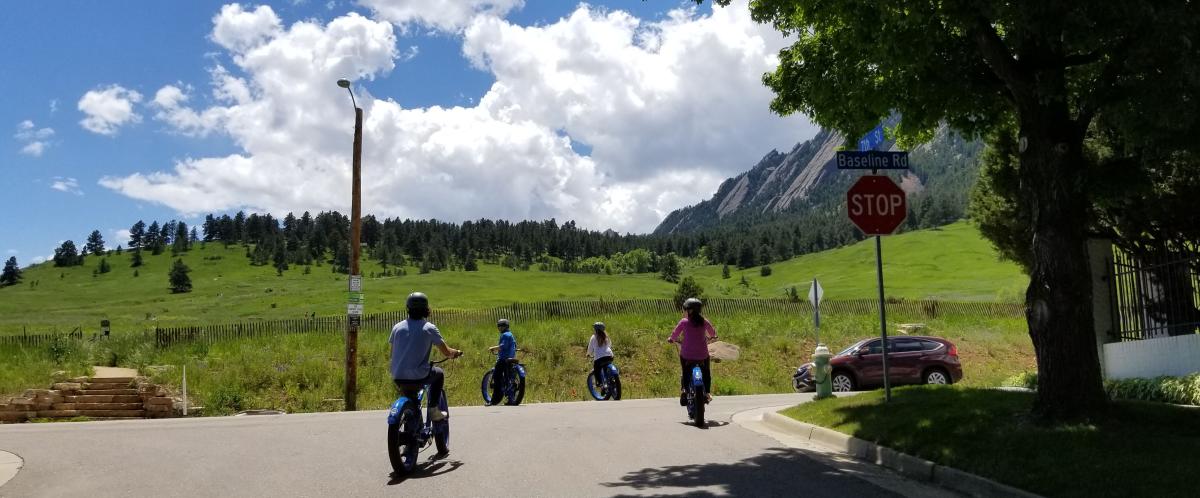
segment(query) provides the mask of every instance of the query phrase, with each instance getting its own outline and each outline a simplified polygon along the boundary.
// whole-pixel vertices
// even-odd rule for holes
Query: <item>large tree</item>
[[[9,286],[19,283],[22,277],[20,268],[18,264],[15,255],[7,260],[0,275],[0,287]]]
[[[181,259],[177,259],[169,272],[169,286],[172,293],[186,293],[192,291],[192,283],[188,273],[191,271]]]
[[[95,230],[87,237],[84,252],[90,254],[99,255],[105,253],[105,243],[99,230]]]
[[[146,234],[146,224],[141,220],[140,220],[131,226],[128,245],[131,249],[142,247],[144,242],[143,240]]]
[[[59,247],[55,249],[53,257],[54,266],[59,267],[75,266],[83,263],[83,256],[79,254],[74,242],[70,240],[66,240]]]
[[[969,136],[981,136],[1009,123],[1016,132],[1016,190],[1011,197],[1029,212],[1028,248],[1031,280],[1026,294],[1027,320],[1040,374],[1034,412],[1051,420],[1092,414],[1106,406],[1092,327],[1091,292],[1085,246],[1089,216],[1089,167],[1083,142],[1098,115],[1122,116],[1112,124],[1131,136],[1144,126],[1197,130],[1200,66],[1200,4],[1187,0],[1132,0],[1112,3],[1083,0],[945,1],[811,0],[755,0],[751,7],[753,19],[770,24],[796,41],[780,52],[780,66],[763,80],[777,94],[770,107],[779,114],[805,113],[819,123],[855,138],[896,112],[903,117],[892,132],[904,145],[926,140],[942,122]]]

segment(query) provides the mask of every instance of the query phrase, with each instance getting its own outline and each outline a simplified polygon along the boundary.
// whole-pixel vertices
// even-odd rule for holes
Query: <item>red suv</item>
[[[942,338],[922,336],[888,337],[889,380],[892,385],[907,384],[951,384],[962,380],[962,371],[955,344]],[[837,354],[831,359],[833,391],[852,391],[860,388],[883,386],[882,340],[878,338],[862,340]],[[793,376],[794,387],[801,392],[815,388],[812,378],[813,363],[807,363],[799,368]]]

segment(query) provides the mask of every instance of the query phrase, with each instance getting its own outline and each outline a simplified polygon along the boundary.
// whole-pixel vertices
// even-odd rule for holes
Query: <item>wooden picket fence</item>
[[[0,335],[0,346],[39,346],[49,344],[59,339],[65,339],[82,340],[84,335],[81,329],[77,328],[75,330],[65,333],[37,333],[31,334],[27,333],[8,335]]]
[[[492,308],[468,310],[450,309],[434,309],[429,319],[443,328],[464,328],[490,326],[498,319],[505,318],[519,322],[561,318],[578,318],[590,321],[603,320],[608,316],[625,314],[670,315],[680,313],[673,300],[666,299],[571,301],[554,301],[514,304]],[[305,319],[243,322],[230,324],[155,328],[156,345],[166,347],[179,342],[225,340],[243,338],[303,334],[343,334],[346,329],[346,317],[340,316]],[[944,315],[967,315],[994,318],[1015,318],[1024,316],[1024,305],[1015,303],[920,301],[904,301],[887,302],[889,315],[929,319]],[[808,317],[812,312],[812,304],[784,299],[716,299],[707,300],[704,313],[713,317],[736,314],[789,314]],[[822,316],[877,313],[879,302],[865,299],[824,302],[821,307]],[[359,330],[369,333],[385,332],[407,316],[403,310],[364,315]]]
[[[612,315],[674,315],[680,312],[671,299],[631,299],[627,300],[559,301],[520,303],[490,308],[469,310],[451,309],[434,309],[430,320],[444,328],[466,328],[492,325],[498,318],[507,318],[519,322],[564,318],[577,318],[588,321],[603,320]],[[346,316],[334,316],[284,320],[254,320],[235,323],[157,327],[153,331],[154,343],[159,347],[167,347],[181,342],[234,340],[248,338],[304,334],[343,334],[346,329]],[[945,315],[976,316],[991,318],[1016,318],[1024,315],[1024,305],[1016,303],[958,302],[923,300],[900,300],[887,303],[888,315],[913,319],[930,319]],[[714,317],[742,314],[812,316],[811,303],[786,299],[742,299],[714,298],[706,301],[705,314]],[[878,302],[870,299],[822,302],[821,313],[826,316],[878,313]],[[359,329],[367,333],[388,331],[396,323],[407,317],[403,310],[365,315]],[[48,343],[61,334],[23,334],[19,335],[0,335],[0,346],[8,344],[35,346]],[[82,340],[82,331],[68,336]]]

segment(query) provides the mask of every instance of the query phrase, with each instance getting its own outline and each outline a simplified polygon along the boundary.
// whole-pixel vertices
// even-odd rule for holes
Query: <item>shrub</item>
[[[1132,400],[1200,406],[1200,373],[1194,373],[1184,377],[1161,376],[1154,378],[1135,378],[1104,381],[1105,389],[1111,399]],[[1038,374],[1034,372],[1023,372],[1004,381],[1003,386],[1036,389]]]

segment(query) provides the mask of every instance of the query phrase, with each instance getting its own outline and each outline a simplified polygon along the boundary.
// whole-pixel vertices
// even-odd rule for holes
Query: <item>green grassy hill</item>
[[[26,269],[20,285],[0,289],[0,333],[66,331],[78,326],[93,332],[102,318],[112,320],[114,333],[124,330],[144,330],[158,324],[190,324],[234,321],[249,318],[281,319],[343,314],[346,297],[346,276],[331,272],[331,266],[293,267],[279,277],[271,266],[249,266],[245,247],[211,243],[180,256],[192,270],[193,292],[171,295],[166,276],[173,259],[169,254],[144,256],[145,266],[130,269],[130,253],[108,256],[111,273],[93,275],[101,258],[90,255],[83,266],[58,269],[49,262]],[[675,286],[652,275],[605,275],[521,272],[483,263],[479,272],[437,272],[421,275],[411,266],[406,277],[371,277],[383,268],[364,258],[363,267],[368,312],[398,310],[408,292],[419,289],[430,294],[436,307],[470,308],[559,299],[662,298],[671,296]],[[1015,265],[999,261],[994,251],[970,224],[959,224],[883,238],[887,296],[917,299],[1016,301],[1027,281]],[[868,298],[876,296],[873,240],[772,265],[773,275],[761,278],[758,267],[734,272],[730,279],[722,279],[720,266],[685,267],[684,274],[695,276],[711,297],[781,297],[789,286],[798,286],[803,296],[812,277],[821,279],[828,300]],[[749,286],[738,284],[744,274]]]

